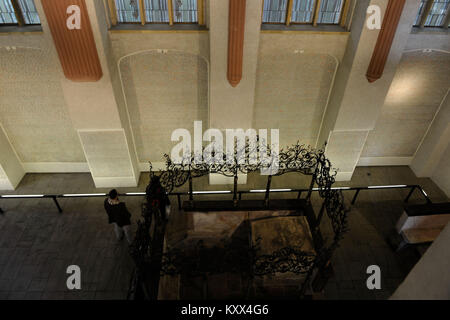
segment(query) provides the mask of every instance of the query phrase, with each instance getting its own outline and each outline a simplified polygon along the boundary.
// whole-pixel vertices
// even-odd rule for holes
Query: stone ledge
[[[10,33],[17,34],[42,34],[43,32],[41,25],[32,25],[22,26],[12,25],[10,26],[0,26],[0,34],[12,34]]]

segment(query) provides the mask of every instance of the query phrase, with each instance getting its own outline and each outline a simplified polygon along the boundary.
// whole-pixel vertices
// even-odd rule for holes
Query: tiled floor
[[[65,212],[59,214],[51,199],[0,200],[0,206],[5,212],[0,218],[0,299],[125,299],[133,266],[125,240],[119,243],[115,238],[111,226],[107,224],[102,198],[60,199],[59,201]],[[333,259],[335,274],[326,287],[322,299],[384,299],[389,297],[417,260],[415,250],[406,250],[400,253],[393,252],[384,239],[392,233],[395,223],[402,211],[403,200],[409,191],[403,190],[384,191],[362,191],[349,216],[350,229]],[[89,174],[27,174],[16,191],[3,193],[25,194],[60,193],[79,193],[102,192],[108,189],[96,189]],[[371,167],[357,169],[351,182],[340,184],[355,186],[397,184],[421,184],[434,202],[447,201],[445,195],[428,179],[417,179],[408,167]],[[73,263],[81,267],[82,291],[70,291],[66,289],[66,268]],[[366,289],[366,267],[373,264],[380,266],[382,274],[382,289],[374,292]],[[289,175],[274,180],[272,187],[299,187],[306,182],[294,176]],[[126,201],[134,223],[140,216],[140,205],[143,198],[130,196]],[[248,185],[240,185],[239,189],[264,188],[264,181],[262,177],[250,176]],[[208,186],[206,177],[194,182],[195,190],[223,189],[231,186]],[[138,188],[123,188],[120,192],[143,191],[148,181],[148,175],[143,173]],[[411,198],[412,203],[424,203],[417,191]],[[347,201],[351,200],[353,192],[346,194]],[[288,197],[278,193],[277,197]]]

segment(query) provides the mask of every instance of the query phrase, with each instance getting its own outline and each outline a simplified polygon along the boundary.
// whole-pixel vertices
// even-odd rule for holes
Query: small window
[[[264,0],[262,23],[267,24],[285,24],[288,26],[291,24],[311,24],[315,26],[321,24],[345,25],[345,18],[349,8],[350,0]]]
[[[196,23],[198,22],[197,15],[197,1],[195,0],[173,0],[173,4],[174,14],[175,23]]]
[[[419,27],[421,26],[426,27],[448,27],[449,20],[450,0],[421,0],[420,6],[418,14],[416,18],[414,26]]]
[[[117,21],[120,23],[140,23],[141,21],[140,14],[139,1],[137,0],[115,0],[115,3],[117,11]]]
[[[40,24],[40,20],[33,0],[0,0],[0,24],[3,25],[36,25]]]
[[[312,23],[313,21],[315,5],[315,0],[297,0],[293,2],[292,14],[291,19],[292,23]]]
[[[286,12],[287,8],[288,0],[265,0],[264,2],[263,17],[263,23],[273,23],[284,24],[286,21]]]
[[[343,6],[343,0],[322,0],[319,12],[318,19],[318,23],[323,24],[339,24],[341,11]]]
[[[450,3],[450,0],[435,0],[431,8],[428,16],[426,20],[425,25],[427,27],[441,27],[444,22],[445,17]]]
[[[414,26],[419,26],[421,18],[423,14],[427,0],[421,0],[421,1],[418,14],[416,18],[416,20]]]
[[[16,18],[14,9],[10,0],[0,0],[0,23],[3,24],[17,24],[17,18]]]
[[[18,0],[21,9],[25,24],[30,25],[36,24],[40,24],[40,20],[33,0]]]
[[[168,5],[167,0],[145,0],[144,4],[146,16],[146,22],[153,23],[167,23],[169,22],[169,18]]]
[[[204,14],[203,9],[205,0],[117,0],[109,2],[112,24],[115,25],[118,23],[136,23],[145,24],[149,23],[176,24],[204,24]]]

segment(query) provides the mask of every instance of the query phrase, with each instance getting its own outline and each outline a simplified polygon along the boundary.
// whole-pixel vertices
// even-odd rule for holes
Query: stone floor
[[[102,198],[60,199],[59,201],[65,212],[59,214],[51,199],[0,199],[0,206],[5,212],[0,217],[0,299],[125,299],[133,266],[125,240],[118,242],[115,238],[111,226],[107,224]],[[319,298],[328,299],[387,299],[407,274],[419,257],[414,250],[408,249],[398,253],[393,252],[385,240],[392,232],[396,221],[402,212],[403,200],[407,196],[408,190],[373,190],[361,192],[349,215],[349,231],[336,252],[333,261],[334,275]],[[27,174],[15,192],[2,192],[2,194],[83,193],[104,192],[108,189],[96,189],[89,174]],[[416,178],[408,167],[358,167],[351,182],[338,185],[357,186],[399,184],[421,184],[433,202],[449,201],[430,179]],[[366,267],[375,264],[382,269],[382,290],[370,291],[366,288]],[[66,268],[73,264],[81,266],[82,290],[70,292],[66,286]],[[309,182],[294,175],[287,175],[273,180],[272,188],[305,187]],[[141,197],[127,197],[126,202],[131,213],[134,226],[140,215]],[[240,189],[265,189],[264,177],[249,176],[248,185],[239,185]],[[209,186],[206,178],[200,178],[193,183],[196,190],[223,190],[232,186]],[[148,174],[142,174],[139,186],[135,188],[122,188],[120,192],[143,191],[148,181]],[[424,203],[423,197],[416,191],[410,199],[410,203]],[[348,192],[345,199],[349,203],[353,196],[353,192]],[[313,201],[317,209],[319,204],[315,195]],[[290,197],[278,193],[276,197]],[[175,206],[177,199],[172,199]]]

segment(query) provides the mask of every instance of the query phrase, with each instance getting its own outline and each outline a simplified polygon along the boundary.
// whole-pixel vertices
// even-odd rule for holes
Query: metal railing
[[[408,189],[410,190],[404,202],[408,202],[410,198],[417,188],[428,204],[432,203],[424,189],[419,185],[386,185],[382,186],[350,187],[333,187],[332,190],[355,191],[351,204],[354,205],[360,192],[366,190],[397,189]],[[82,193],[80,194],[36,194],[22,195],[18,194],[4,195],[0,195],[0,199],[4,200],[11,199],[38,199],[45,198],[52,199],[60,213],[64,212],[57,199],[66,198],[102,197],[107,197],[107,193]],[[255,189],[253,190],[237,191],[238,199],[242,200],[242,194],[265,193],[265,200],[268,201],[270,193],[297,193],[297,199],[301,198],[302,193],[310,191],[307,189]],[[217,191],[192,191],[193,196],[194,195],[233,194],[233,191],[229,190],[221,190]],[[190,196],[191,192],[173,192],[168,195],[177,196],[178,208],[182,209],[181,196]],[[122,197],[145,196],[145,192],[129,192],[118,195]],[[311,190],[315,192],[319,191],[318,187]],[[5,212],[0,208],[0,215]]]

